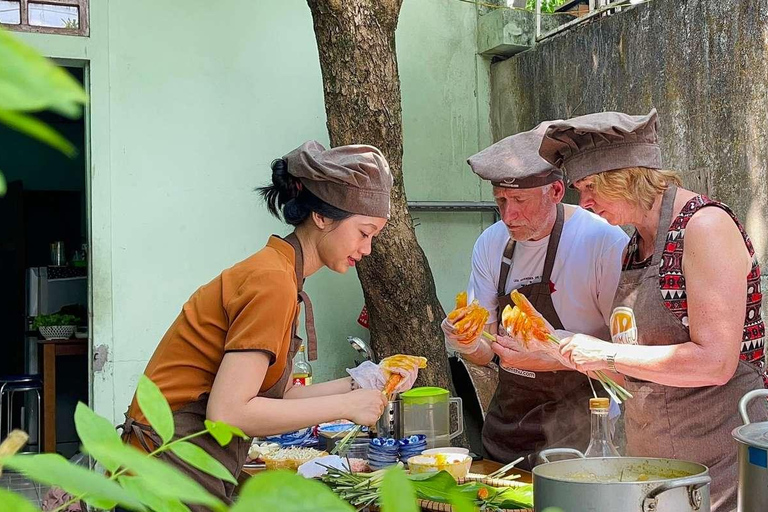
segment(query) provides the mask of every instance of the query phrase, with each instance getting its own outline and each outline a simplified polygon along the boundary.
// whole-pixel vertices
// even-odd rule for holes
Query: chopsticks
[[[493,478],[501,479],[512,479],[519,478],[519,475],[513,475],[509,478],[503,476],[512,469],[516,465],[524,460],[524,457],[519,457],[519,458],[488,475],[487,474],[488,478],[495,479]]]

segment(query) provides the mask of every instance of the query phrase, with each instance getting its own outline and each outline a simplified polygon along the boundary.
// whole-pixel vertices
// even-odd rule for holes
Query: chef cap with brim
[[[350,213],[385,218],[390,218],[390,196],[393,180],[388,163],[380,150],[375,147],[367,145],[349,145],[326,149],[318,141],[308,141],[283,157],[289,174],[299,179],[303,186],[320,199],[337,208]]]
[[[603,112],[576,117],[568,120],[553,122],[546,130],[539,152],[540,156],[551,164],[563,170],[571,186],[576,182],[591,175],[613,170],[634,167],[644,167],[654,169],[662,169],[661,151],[658,142],[658,117],[655,107],[649,114],[642,116],[630,115],[618,112]]]
[[[520,133],[504,138],[480,152],[470,157],[467,161],[473,172],[483,179],[490,181],[494,186],[519,189],[535,188],[563,180],[563,172],[540,157],[538,150],[543,138],[544,132],[551,122],[543,122],[532,130]]]

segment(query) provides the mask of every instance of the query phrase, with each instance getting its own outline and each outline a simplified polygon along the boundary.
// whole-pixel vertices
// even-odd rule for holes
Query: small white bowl
[[[469,450],[465,448],[459,447],[445,447],[441,448],[434,448],[423,451],[421,455],[430,455],[440,453],[447,453],[454,454],[469,455]]]
[[[407,462],[411,474],[431,473],[441,471],[445,471],[452,475],[456,480],[466,477],[469,472],[472,462],[472,458],[466,455],[445,452],[431,455],[419,455],[409,458]]]

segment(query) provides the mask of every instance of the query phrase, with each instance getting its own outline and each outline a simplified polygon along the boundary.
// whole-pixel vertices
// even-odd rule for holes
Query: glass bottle
[[[594,457],[598,458],[607,457],[621,457],[612,440],[609,418],[610,399],[606,398],[591,398],[589,402],[591,422],[591,436],[589,444],[585,452],[585,457]]]
[[[293,371],[292,375],[293,385],[300,386],[307,386],[312,384],[312,368],[308,360],[305,350],[305,346],[303,343],[300,347],[293,364]]]

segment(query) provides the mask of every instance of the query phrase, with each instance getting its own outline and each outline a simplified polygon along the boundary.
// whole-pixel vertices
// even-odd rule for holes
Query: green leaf
[[[234,434],[244,439],[248,439],[248,437],[242,430],[238,428],[219,421],[213,422],[215,421],[205,420],[204,423],[206,429],[210,435],[214,437],[221,446],[225,446],[230,443],[231,440]]]
[[[21,496],[10,491],[0,488],[0,512],[40,512],[38,508]]]
[[[200,484],[171,465],[148,455],[132,446],[122,444],[118,447],[93,443],[87,450],[94,450],[99,453],[110,451],[110,457],[122,467],[128,469],[131,473],[141,477],[147,489],[161,497],[181,500],[185,503],[206,505],[217,510],[226,510],[226,506],[218,499],[205,490]]]
[[[454,478],[447,471],[441,471],[436,473],[409,475],[408,478],[413,484],[418,497],[423,499],[448,503],[453,492],[458,487]]]
[[[118,480],[124,489],[136,497],[151,509],[157,512],[190,512],[189,508],[177,499],[161,497],[154,493],[148,488],[144,479],[137,477],[119,476]]]
[[[419,508],[417,504],[415,491],[412,483],[407,477],[402,468],[394,467],[385,472],[380,489],[380,500],[382,512],[419,512]]]
[[[170,407],[166,399],[160,390],[146,375],[142,375],[139,380],[136,395],[139,406],[147,420],[165,443],[169,442],[173,439],[174,431],[174,418]]]
[[[170,446],[171,451],[180,458],[192,466],[208,474],[237,485],[237,481],[224,465],[205,451],[205,450],[198,446],[189,442],[184,441],[175,443]]]
[[[463,492],[458,486],[450,495],[449,500],[454,512],[476,512],[478,509],[474,501],[477,497],[477,491],[475,490],[473,494],[467,492]]]
[[[60,134],[46,124],[31,116],[16,112],[0,109],[0,123],[6,124],[9,127],[38,140],[60,151],[69,157],[73,157],[77,152],[75,146],[66,139]]]
[[[510,487],[505,489],[497,494],[491,502],[495,505],[500,506],[500,508],[533,508],[533,487],[531,483],[520,487]]]
[[[7,184],[3,174],[0,171],[0,197],[2,197],[6,194],[7,190]]]
[[[79,118],[82,112],[81,106],[87,102],[88,98],[81,85],[66,71],[40,55],[32,48],[24,44],[5,30],[0,29],[0,93],[0,109],[15,111],[38,111],[49,109],[71,118]]]
[[[286,512],[353,512],[354,508],[337,496],[326,485],[314,480],[310,480],[288,471],[267,471],[258,474],[246,481],[239,491],[239,498],[229,512],[275,511]]]
[[[18,455],[5,458],[3,462],[5,466],[20,471],[33,480],[53,486],[59,487],[76,496],[87,494],[85,501],[100,508],[111,509],[117,504],[133,510],[146,510],[138,500],[124,490],[116,483],[99,474],[82,467],[70,463],[59,454],[41,454],[37,455]]]
[[[116,430],[108,420],[98,415],[82,402],[78,402],[74,417],[76,429],[85,451],[89,453],[110,472],[116,471],[119,467],[119,463],[111,457],[109,447],[112,446],[118,447],[122,446],[122,442]],[[106,450],[99,450],[100,447],[107,448]]]

